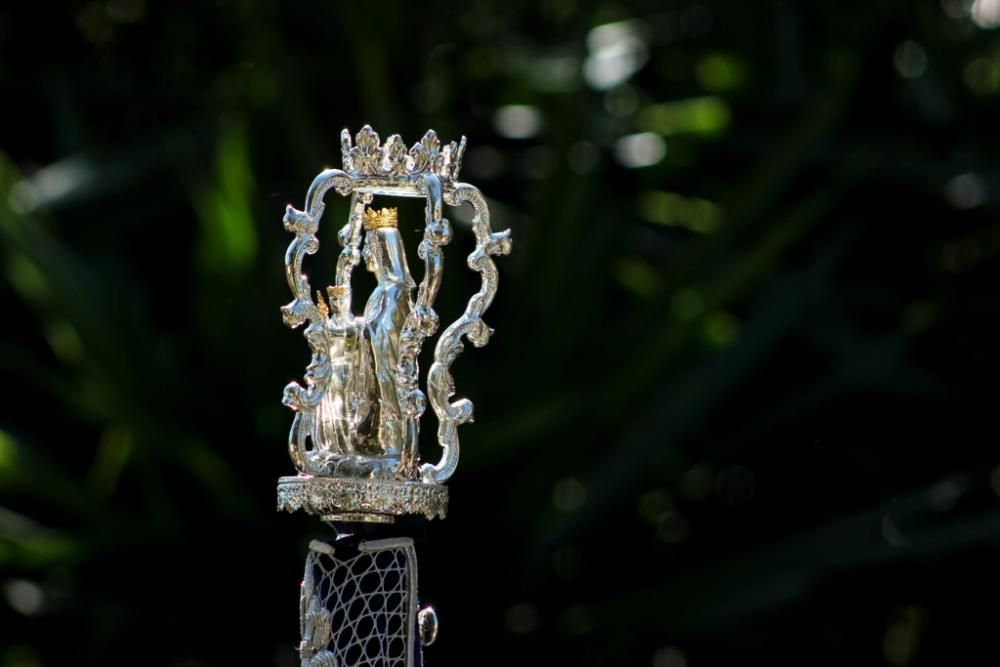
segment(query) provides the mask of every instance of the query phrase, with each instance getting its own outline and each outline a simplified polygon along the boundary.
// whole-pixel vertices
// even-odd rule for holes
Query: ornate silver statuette
[[[342,132],[343,168],[323,170],[308,189],[304,211],[287,206],[283,226],[295,235],[285,255],[286,274],[294,299],[282,308],[285,324],[302,330],[312,355],[302,382],[285,386],[283,402],[295,411],[287,447],[298,474],[278,479],[278,509],[314,513],[338,529],[336,539],[311,543],[301,593],[299,653],[302,667],[413,667],[421,662],[421,648],[435,641],[438,617],[430,606],[418,611],[416,554],[413,537],[394,521],[411,514],[410,529],[421,520],[446,516],[448,494],[445,484],[458,466],[458,426],[473,419],[472,403],[466,399],[453,400],[454,384],[449,368],[463,348],[463,337],[481,348],[493,332],[481,319],[496,293],[498,276],[492,257],[510,252],[509,231],[492,232],[485,198],[474,186],[457,181],[466,139],[442,147],[432,130],[408,150],[398,134],[381,144],[378,135],[366,125],[352,143],[347,129]],[[423,390],[417,361],[424,342],[438,331],[439,320],[433,306],[442,278],[444,248],[453,237],[449,221],[442,216],[444,205],[456,206],[471,204],[476,247],[466,261],[481,276],[481,285],[459,318],[444,329],[437,341]],[[341,247],[334,285],[314,293],[302,266],[305,256],[318,252],[317,230],[324,210],[324,197],[330,189],[350,199],[350,216],[338,236]],[[425,198],[423,238],[416,251],[424,266],[419,285],[410,273],[396,208],[367,208],[375,196]],[[435,463],[422,463],[418,447],[420,423],[428,398],[437,418],[441,459]],[[378,283],[356,315],[350,276],[362,260]]]
[[[385,522],[410,513],[443,518],[448,504],[445,483],[457,468],[459,447],[457,427],[473,418],[472,403],[466,399],[452,400],[454,384],[449,368],[463,348],[463,336],[479,348],[487,343],[492,331],[481,318],[497,290],[498,275],[492,256],[510,252],[509,230],[493,233],[485,199],[476,187],[457,181],[466,138],[443,147],[432,130],[408,150],[399,135],[393,135],[381,146],[378,134],[365,125],[352,143],[347,129],[342,132],[343,169],[327,169],[317,176],[307,192],[304,211],[287,206],[283,226],[295,235],[285,255],[286,274],[294,299],[282,308],[284,323],[293,328],[301,327],[313,356],[304,375],[305,385],[293,381],[285,388],[283,402],[296,412],[289,435],[289,453],[299,475],[278,480],[278,507],[290,511],[300,509],[336,520]],[[440,323],[433,307],[442,277],[444,247],[453,238],[450,222],[442,216],[443,205],[473,205],[476,246],[466,263],[481,276],[482,288],[472,296],[463,314],[440,334],[426,381],[426,395],[420,387],[418,357],[425,340],[437,331]],[[320,248],[316,234],[324,208],[324,195],[330,190],[351,198],[349,218],[337,237],[343,248],[337,262],[335,284],[314,297],[302,261]],[[425,198],[424,235],[417,252],[424,263],[423,279],[417,286],[408,266],[395,208],[367,209],[374,195]],[[438,463],[421,463],[417,439],[428,396],[438,420],[438,441],[443,452]],[[359,315],[354,314],[351,274],[361,260],[378,281]]]

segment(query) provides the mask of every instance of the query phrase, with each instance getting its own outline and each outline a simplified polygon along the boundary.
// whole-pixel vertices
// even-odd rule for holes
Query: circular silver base
[[[341,477],[317,477],[300,475],[279,478],[277,490],[277,506],[279,510],[292,511],[302,510],[325,518],[330,515],[344,516],[349,515],[355,518],[336,520],[349,521],[386,522],[385,518],[392,522],[393,517],[414,514],[422,515],[429,519],[446,517],[448,494],[447,487],[441,484],[381,479]]]

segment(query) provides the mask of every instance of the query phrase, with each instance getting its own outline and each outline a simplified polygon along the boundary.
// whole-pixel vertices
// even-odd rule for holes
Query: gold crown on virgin
[[[364,212],[364,230],[369,231],[380,228],[395,228],[398,226],[397,207],[380,209],[366,208]]]

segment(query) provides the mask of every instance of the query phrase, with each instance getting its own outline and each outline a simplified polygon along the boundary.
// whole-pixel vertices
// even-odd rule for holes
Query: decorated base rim
[[[446,517],[448,497],[447,487],[440,484],[406,481],[360,478],[332,477],[317,477],[300,475],[280,477],[277,488],[277,509],[290,512],[301,510],[321,516],[332,515],[367,515],[400,516],[411,514],[422,515],[429,519]]]
[[[365,523],[388,524],[395,523],[396,516],[385,514],[378,514],[359,512],[351,512],[349,513],[341,513],[329,514],[321,516],[322,521],[330,524],[345,523],[354,523],[358,522]]]

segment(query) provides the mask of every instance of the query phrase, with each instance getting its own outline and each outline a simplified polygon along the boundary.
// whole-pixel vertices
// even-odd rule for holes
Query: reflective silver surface
[[[325,514],[405,514],[444,515],[448,494],[442,485],[456,470],[459,450],[458,426],[473,419],[472,403],[467,399],[452,400],[455,391],[450,366],[464,348],[463,338],[481,348],[493,332],[481,318],[497,292],[498,274],[492,257],[510,252],[509,231],[493,232],[485,199],[476,187],[457,181],[466,139],[442,146],[432,130],[408,150],[399,135],[393,135],[382,145],[377,134],[366,125],[353,142],[346,129],[342,134],[343,169],[328,169],[318,175],[308,190],[304,211],[287,206],[283,225],[295,235],[285,255],[286,274],[294,299],[282,308],[284,322],[292,328],[302,326],[312,357],[304,375],[304,385],[293,381],[285,389],[283,402],[296,412],[289,437],[289,453],[300,475],[279,480],[279,508]],[[421,389],[418,356],[426,339],[438,332],[439,319],[433,307],[443,276],[444,248],[454,236],[443,206],[458,206],[471,204],[476,245],[466,264],[480,274],[481,285],[460,317],[441,332],[426,380],[426,393]],[[303,265],[304,258],[319,251],[317,232],[324,208],[323,197],[331,190],[351,198],[350,214],[338,237],[342,248],[337,264],[335,284],[314,295]],[[366,209],[374,195],[425,198],[424,235],[417,252],[424,265],[419,285],[411,275],[394,209]],[[438,420],[437,437],[443,453],[437,463],[422,463],[418,449],[420,423],[428,398]],[[378,281],[360,316],[353,314],[351,275],[361,260]]]
[[[421,645],[426,647],[431,645],[436,641],[439,627],[439,621],[435,609],[431,606],[427,606],[418,612],[418,629]]]

